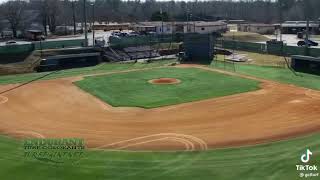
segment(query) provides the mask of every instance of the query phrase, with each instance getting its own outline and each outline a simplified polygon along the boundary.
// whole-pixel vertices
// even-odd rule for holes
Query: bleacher
[[[105,49],[105,53],[104,56],[109,59],[113,61],[125,61],[143,59],[160,57],[160,54],[153,48],[149,46],[139,46],[137,47],[131,47],[116,49],[109,47]]]

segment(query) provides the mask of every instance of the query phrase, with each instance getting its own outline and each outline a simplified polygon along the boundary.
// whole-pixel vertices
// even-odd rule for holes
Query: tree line
[[[219,0],[203,1],[193,0],[195,1],[165,1],[147,0],[143,1],[139,0],[129,0],[125,1],[117,0],[95,0],[94,4],[87,0],[86,7],[87,20],[90,22],[94,19],[99,22],[132,22],[152,20],[177,21],[191,21],[202,20],[207,21],[222,20],[231,20],[238,19],[259,23],[274,23],[287,20],[306,20],[304,19],[317,20],[320,16],[320,11],[316,11],[320,6],[320,0],[241,0],[237,1],[227,0],[223,1]],[[11,0],[0,5],[0,20],[6,20],[9,24],[15,36],[18,29],[23,29],[31,22],[36,22],[42,24],[46,32],[55,33],[57,26],[66,25],[72,26],[75,22],[83,22],[84,12],[84,1],[80,0],[76,1],[72,0],[32,0],[28,1],[18,0]],[[46,29],[47,25],[50,29]]]

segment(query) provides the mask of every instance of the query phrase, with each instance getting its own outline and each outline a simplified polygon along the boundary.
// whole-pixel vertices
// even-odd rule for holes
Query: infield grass
[[[224,96],[256,90],[258,89],[259,82],[252,80],[242,78],[194,68],[162,68],[158,69],[146,70],[141,71],[115,74],[89,77],[75,83],[79,87],[113,106],[120,107],[133,107],[152,108],[200,100],[211,98]],[[175,78],[181,80],[181,83],[177,84],[163,85],[150,84],[148,80],[156,79],[159,78]]]
[[[299,173],[296,169],[296,164],[304,164],[300,161],[300,157],[306,150],[306,148],[310,148],[313,153],[311,160],[308,164],[313,165],[320,165],[320,134],[315,134],[307,137],[274,143],[248,147],[211,150],[204,152],[128,152],[96,151],[90,150],[85,153],[83,158],[75,164],[55,164],[44,162],[34,159],[24,158],[24,152],[22,142],[6,137],[0,136],[0,171],[1,179],[10,180],[85,180],[91,179],[94,180],[211,180],[215,179],[220,180],[300,180]],[[303,171],[306,173],[311,171]]]

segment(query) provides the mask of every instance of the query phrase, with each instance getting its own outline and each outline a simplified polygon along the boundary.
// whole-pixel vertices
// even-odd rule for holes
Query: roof
[[[148,25],[150,26],[146,25],[142,25],[136,24],[138,25],[134,25],[134,27],[138,27],[147,28],[155,28],[155,26]]]
[[[145,22],[140,22],[135,25],[136,26],[159,26],[166,25],[164,26],[173,25],[185,25],[190,24],[194,25],[194,24],[199,27],[200,26],[216,26],[227,25],[227,23],[220,21],[208,21],[210,22],[204,21],[190,21],[188,22],[184,21],[170,22],[152,21],[149,21]]]
[[[259,23],[261,24],[258,23],[256,24],[240,24],[240,26],[250,26],[263,27],[273,27],[276,25],[272,24],[265,24]]]
[[[225,25],[226,27],[227,23],[220,21],[207,22],[203,21],[198,21],[194,23],[197,25],[195,26],[224,26]]]
[[[116,23],[108,24],[104,24],[96,23],[92,25],[95,26],[129,26],[130,24],[129,23],[115,24]]]
[[[283,27],[305,27],[307,26],[307,22],[305,21],[287,21],[283,23],[282,26]],[[312,27],[319,27],[319,23],[312,21],[310,21],[309,26]]]
[[[313,61],[320,62],[320,57],[318,58],[307,56],[296,55],[292,55],[291,58],[294,59],[302,60],[307,61]]]
[[[170,25],[173,23],[171,22],[154,21],[147,21],[145,22],[139,22],[135,25],[142,26],[159,26],[166,25]]]
[[[42,30],[32,29],[30,29],[26,31],[29,31],[27,32],[34,33],[42,33]]]

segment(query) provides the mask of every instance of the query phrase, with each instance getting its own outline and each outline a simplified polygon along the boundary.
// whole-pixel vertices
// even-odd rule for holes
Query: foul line
[[[22,131],[14,131],[10,133],[7,134],[18,134],[31,135],[35,136],[35,137],[44,139],[45,137],[45,136],[37,132],[33,131],[26,131],[20,130]]]
[[[21,87],[29,84],[33,82],[44,78],[51,75],[52,74],[56,73],[57,72],[61,70],[57,70],[46,74],[42,76],[31,80],[16,86],[12,88],[10,88],[1,92],[0,91],[0,95],[6,93],[10,91],[12,91]]]

